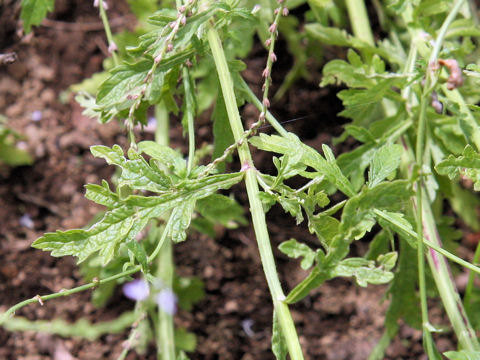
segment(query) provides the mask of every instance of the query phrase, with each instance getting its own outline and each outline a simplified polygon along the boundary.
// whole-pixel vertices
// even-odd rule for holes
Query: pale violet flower
[[[24,214],[19,220],[20,225],[29,229],[33,229],[34,227],[34,223],[29,214]]]
[[[177,298],[173,291],[170,289],[163,289],[156,295],[155,300],[158,306],[166,313],[170,315],[174,315],[176,313],[177,305]]]
[[[136,301],[140,301],[144,300],[149,297],[150,292],[148,282],[142,279],[138,279],[131,282],[124,284],[123,288],[123,292],[126,297],[132,300]]]
[[[35,122],[37,122],[41,120],[43,116],[42,111],[40,110],[36,110],[32,112],[31,116],[31,120]]]

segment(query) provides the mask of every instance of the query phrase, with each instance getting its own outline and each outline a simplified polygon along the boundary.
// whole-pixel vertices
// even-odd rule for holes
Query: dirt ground
[[[10,126],[27,136],[26,146],[34,157],[34,164],[0,172],[0,312],[24,299],[80,285],[82,280],[73,258],[53,258],[47,253],[30,248],[30,244],[45,232],[83,227],[99,209],[84,198],[84,183],[97,183],[112,175],[113,168],[90,155],[89,146],[97,144],[126,144],[126,133],[117,123],[101,125],[81,114],[82,110],[71,96],[60,101],[64,90],[101,69],[106,50],[106,44],[100,20],[90,1],[57,1],[57,10],[30,36],[18,36],[18,2],[0,5],[0,53],[15,51],[19,61],[0,68],[0,113],[8,117]],[[270,349],[272,307],[251,226],[221,233],[215,240],[192,232],[187,241],[174,248],[178,274],[199,276],[205,283],[206,296],[190,313],[179,311],[176,321],[198,336],[197,350],[189,355],[191,359],[273,359]],[[364,360],[381,336],[386,304],[381,301],[386,287],[358,288],[348,280],[338,279],[327,283],[291,309],[307,359]],[[281,103],[273,104],[273,111],[283,120],[306,117],[285,126],[317,149],[340,133],[342,121],[335,117],[341,106],[335,95],[336,89],[321,89],[317,87],[319,75],[313,72],[313,81],[296,83]],[[12,334],[0,328],[0,359],[26,360],[117,359],[129,329],[121,334],[104,336],[94,342],[29,332]],[[70,321],[85,318],[93,322],[113,319],[134,305],[118,292],[105,308],[96,309],[89,301],[89,291],[68,297],[26,307],[17,313],[30,319],[52,319],[58,317]],[[315,244],[315,238],[304,228],[299,229],[283,210],[275,208],[267,215],[274,247],[291,236]],[[395,340],[388,350],[388,359],[421,359],[420,332],[403,326],[400,340]],[[276,261],[285,291],[289,290],[307,274],[295,263],[276,251]],[[265,55],[261,49],[252,53],[245,76],[254,89],[260,89],[259,79]],[[124,2],[116,2],[110,13],[116,29],[133,25]],[[185,146],[178,123],[172,123],[171,136],[173,146]],[[261,170],[270,170],[269,156],[258,154],[255,160]],[[153,345],[146,355],[129,354],[128,359],[156,359]],[[242,110],[247,123],[255,118],[256,112],[249,105]],[[273,69],[280,79],[289,68],[287,60]],[[238,185],[234,190],[240,202],[248,207],[242,187]],[[211,132],[209,123],[197,127],[199,134]],[[359,242],[353,251],[363,253],[367,245]],[[451,348],[451,342],[444,337],[438,347]],[[27,216],[31,223],[19,220]]]

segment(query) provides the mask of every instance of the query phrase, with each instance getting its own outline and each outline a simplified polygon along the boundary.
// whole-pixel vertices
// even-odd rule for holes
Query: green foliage
[[[101,186],[88,186],[87,191],[87,197],[92,200],[99,199],[99,203],[110,207],[102,219],[87,230],[80,230],[58,231],[54,233],[48,233],[35,241],[32,246],[39,249],[51,251],[53,256],[59,256],[72,255],[77,257],[79,262],[83,261],[95,252],[99,251],[103,264],[110,262],[118,251],[120,244],[133,241],[137,235],[146,225],[149,219],[156,218],[168,211],[174,209],[175,214],[172,218],[172,226],[177,242],[184,238],[184,231],[189,222],[191,211],[184,213],[175,209],[187,210],[184,204],[189,204],[187,209],[192,209],[195,201],[211,195],[220,189],[227,189],[242,179],[243,174],[237,173],[210,176],[205,178],[192,180],[185,180],[174,186],[166,187],[174,181],[153,164],[149,164],[133,150],[129,151],[130,160],[126,160],[119,146],[111,147],[97,146],[92,148],[92,154],[105,158],[107,162],[118,165],[122,170],[119,182],[120,187],[127,186],[133,189],[141,189],[159,192],[160,196],[151,196],[131,195],[123,199],[109,189],[106,183]]]
[[[31,155],[26,151],[18,147],[18,143],[23,137],[19,134],[6,125],[6,119],[0,115],[0,165],[4,164],[8,166],[14,166],[31,165],[33,162]]]
[[[480,352],[476,351],[461,350],[459,351],[450,351],[443,353],[448,359],[453,360],[472,360],[479,359],[480,357]]]
[[[21,7],[22,7],[20,17],[23,21],[23,28],[26,33],[30,33],[32,25],[39,25],[46,16],[48,12],[53,11],[55,0],[22,0]]]
[[[480,188],[480,155],[468,144],[463,151],[462,156],[456,157],[452,155],[438,164],[435,168],[439,174],[446,175],[453,180],[458,180],[462,174],[474,182],[474,189],[479,192]]]

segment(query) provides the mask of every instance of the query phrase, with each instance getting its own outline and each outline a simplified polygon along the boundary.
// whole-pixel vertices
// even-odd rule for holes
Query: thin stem
[[[119,65],[119,63],[118,58],[116,53],[117,49],[116,45],[113,39],[113,37],[106,12],[104,5],[104,1],[103,0],[99,0],[98,3],[99,11],[102,22],[104,27],[108,42],[109,46],[108,47],[109,52],[112,54],[112,58],[115,66]]]
[[[57,298],[67,296],[90,289],[98,286],[102,284],[122,278],[133,274],[141,270],[141,266],[138,265],[130,269],[117,274],[111,276],[101,280],[93,280],[92,282],[70,289],[66,290],[62,290],[58,292],[47,295],[42,296],[38,295],[30,299],[25,300],[13,306],[0,316],[0,325],[5,321],[18,310],[27,305],[37,302],[41,304],[46,301]]]
[[[465,292],[463,303],[465,307],[469,306],[470,304],[472,294],[474,286],[475,273],[474,271],[470,271],[468,280]],[[480,260],[480,243],[478,243],[476,248],[474,256],[472,260],[473,264],[477,264]]]
[[[195,155],[195,141],[194,118],[193,116],[194,112],[194,107],[193,90],[189,70],[186,66],[182,70],[182,71],[186,105],[185,106],[185,114],[187,121],[187,127],[189,146],[189,153],[188,155],[187,170],[189,174],[192,170],[194,165]]]
[[[293,321],[287,305],[283,302],[285,296],[281,287],[276,269],[262,204],[259,197],[259,190],[256,178],[256,171],[254,167],[248,145],[244,141],[238,148],[239,156],[242,164],[248,168],[245,172],[245,180],[255,233],[264,271],[273,301],[274,307],[278,315],[280,325],[284,337],[292,360],[298,360],[303,359],[303,355]],[[220,38],[213,26],[210,26],[207,34],[208,40],[216,66],[219,78],[232,132],[236,140],[240,139],[244,132],[237,106],[234,92],[233,82],[230,74]]]

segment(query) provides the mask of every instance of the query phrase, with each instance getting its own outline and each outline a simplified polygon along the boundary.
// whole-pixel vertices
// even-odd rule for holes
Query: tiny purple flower
[[[41,120],[43,116],[42,111],[40,110],[36,110],[32,112],[31,116],[31,120],[35,122],[37,122]]]
[[[34,223],[29,214],[27,213],[20,217],[19,221],[20,225],[29,229],[33,229],[34,227]]]
[[[140,301],[144,300],[148,297],[150,292],[149,287],[147,281],[142,279],[138,279],[131,282],[124,284],[123,288],[123,292],[126,297],[132,300],[136,301]]]
[[[177,298],[173,291],[170,289],[163,289],[156,295],[155,299],[158,306],[166,313],[170,315],[174,315],[176,313],[177,305]]]

